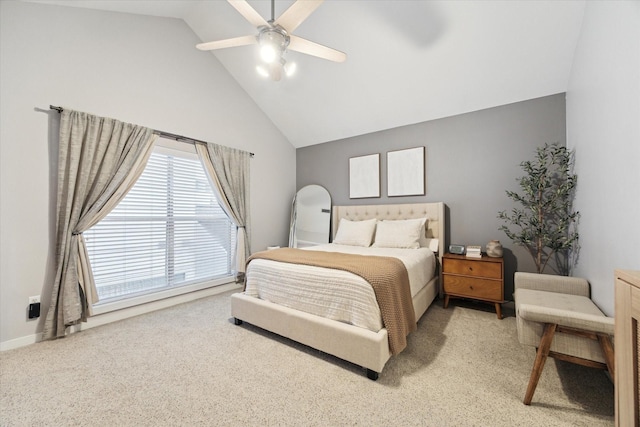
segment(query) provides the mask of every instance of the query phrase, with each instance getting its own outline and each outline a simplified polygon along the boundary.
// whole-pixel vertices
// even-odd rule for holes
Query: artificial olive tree
[[[547,144],[538,148],[535,161],[523,161],[520,165],[527,175],[517,178],[522,192],[506,191],[507,196],[521,206],[512,208],[512,212],[500,211],[498,217],[508,223],[499,228],[517,245],[525,247],[534,259],[538,273],[542,273],[548,265],[557,274],[568,276],[576,261],[579,248],[577,226],[580,214],[572,209],[578,175],[573,174],[574,153],[563,146],[557,144]],[[548,262],[553,259],[553,263]]]

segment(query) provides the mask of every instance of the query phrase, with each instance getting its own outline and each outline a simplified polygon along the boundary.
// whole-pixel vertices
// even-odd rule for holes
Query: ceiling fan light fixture
[[[284,29],[280,26],[268,27],[264,26],[260,31],[258,38],[258,42],[260,46],[260,56],[263,61],[267,63],[271,63],[278,60],[284,52],[289,44],[290,38]]]
[[[268,77],[273,81],[280,81],[282,77],[283,71],[282,65],[280,61],[274,61],[273,63],[264,65],[267,70],[268,74]]]
[[[282,58],[283,64],[283,68],[284,72],[287,77],[292,77],[295,73],[297,69],[297,67],[296,63],[292,62],[287,62],[283,59]]]
[[[284,58],[281,58],[280,61],[275,61],[269,64],[259,64],[256,68],[257,73],[261,76],[265,78],[269,78],[274,81],[280,81],[282,77],[283,73],[288,77],[292,75],[295,70],[295,64],[291,63],[294,67],[293,72],[289,67]]]
[[[271,63],[275,61],[278,55],[278,53],[274,47],[274,46],[268,43],[264,43],[260,48],[260,56],[262,60],[266,63]]]
[[[261,76],[265,78],[267,78],[270,76],[269,71],[265,65],[261,64],[256,67],[256,69],[257,73]]]

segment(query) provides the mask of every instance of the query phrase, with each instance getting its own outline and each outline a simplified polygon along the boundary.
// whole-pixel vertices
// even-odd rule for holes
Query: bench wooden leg
[[[614,350],[609,336],[602,334],[597,334],[598,341],[602,350],[603,356],[604,356],[608,371],[612,379],[615,378],[615,361]]]
[[[536,388],[545,364],[556,329],[557,325],[555,324],[545,324],[543,333],[537,352],[527,389],[524,400],[524,405],[530,405]]]

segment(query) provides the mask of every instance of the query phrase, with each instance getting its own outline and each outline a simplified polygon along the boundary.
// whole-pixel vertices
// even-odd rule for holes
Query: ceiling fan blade
[[[256,44],[257,42],[256,36],[252,35],[247,36],[243,36],[234,38],[208,42],[197,44],[196,47],[197,49],[205,51],[225,48],[243,46],[245,45]]]
[[[345,53],[296,36],[292,35],[290,37],[290,42],[287,49],[303,53],[336,62],[344,62],[348,56]]]
[[[246,20],[256,27],[265,26],[269,26],[268,22],[257,12],[244,0],[227,0]]]
[[[324,0],[298,0],[285,11],[279,18],[275,20],[274,24],[282,26],[287,32],[291,33],[312,13],[322,4]]]

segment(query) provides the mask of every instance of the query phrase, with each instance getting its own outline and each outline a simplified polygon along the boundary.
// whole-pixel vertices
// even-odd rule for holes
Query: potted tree
[[[498,217],[507,223],[499,228],[517,245],[525,247],[533,258],[538,273],[542,273],[548,265],[557,274],[567,276],[575,263],[579,247],[577,225],[580,214],[573,210],[572,206],[578,177],[572,173],[575,153],[556,143],[537,148],[536,158],[532,161],[523,161],[520,165],[526,174],[517,179],[522,192],[506,191],[507,196],[521,206],[513,208],[510,213],[500,211]]]

